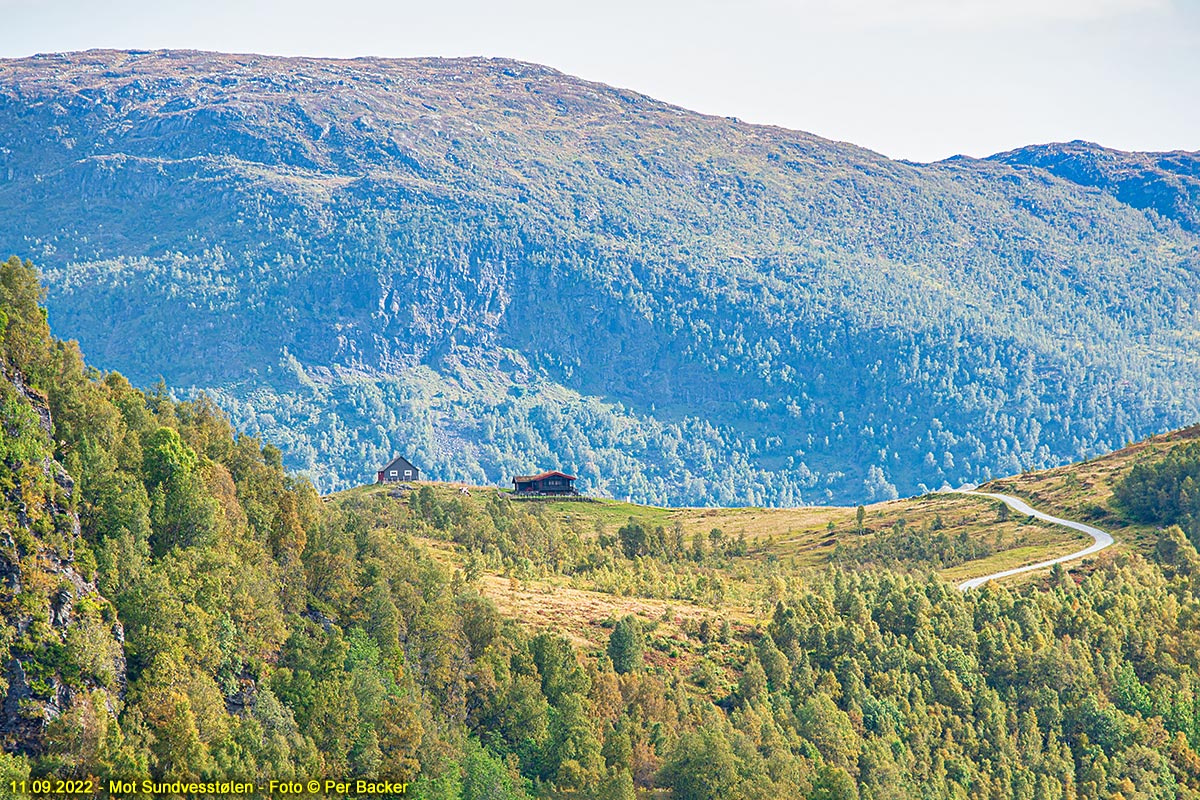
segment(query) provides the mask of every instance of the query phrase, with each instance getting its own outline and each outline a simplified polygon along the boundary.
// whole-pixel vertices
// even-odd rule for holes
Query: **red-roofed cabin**
[[[575,477],[558,471],[548,471],[535,475],[513,477],[514,492],[525,494],[568,494],[573,495],[578,493],[573,484],[576,479]]]

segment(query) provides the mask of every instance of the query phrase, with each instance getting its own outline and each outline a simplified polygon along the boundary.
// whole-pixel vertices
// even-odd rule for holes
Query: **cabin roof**
[[[523,476],[517,476],[513,478],[513,482],[528,482],[540,480],[550,477],[561,477],[570,480],[575,480],[577,477],[558,471],[547,471],[535,475]]]
[[[402,456],[396,456],[379,470],[382,471],[387,471],[401,464],[413,469],[417,469],[413,464]]]

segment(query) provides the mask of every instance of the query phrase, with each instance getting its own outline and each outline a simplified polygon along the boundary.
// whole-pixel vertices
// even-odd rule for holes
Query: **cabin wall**
[[[378,472],[378,482],[386,482],[384,483],[418,480],[420,479],[420,471],[413,465],[405,459],[401,457],[390,463]],[[394,477],[390,474],[393,469],[398,473]],[[405,475],[406,471],[411,471],[411,474]]]

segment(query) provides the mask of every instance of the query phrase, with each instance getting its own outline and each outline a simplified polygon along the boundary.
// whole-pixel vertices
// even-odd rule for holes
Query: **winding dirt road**
[[[1076,552],[1056,558],[994,573],[971,579],[958,584],[958,588],[963,591],[976,588],[989,581],[1046,568],[1058,564],[1083,558],[1098,552],[1112,545],[1115,541],[1110,534],[1098,528],[1082,523],[1056,517],[1034,509],[1021,499],[1002,494],[960,489],[954,493],[990,498],[1004,503],[1018,513],[1028,515],[1044,521],[1070,528],[1087,534],[1093,538],[1093,545]]]

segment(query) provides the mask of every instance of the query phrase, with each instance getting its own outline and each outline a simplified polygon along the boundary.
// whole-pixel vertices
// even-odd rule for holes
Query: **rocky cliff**
[[[0,368],[0,395],[4,403],[3,424],[8,442],[32,445],[22,454],[9,447],[0,474],[4,476],[0,506],[0,654],[2,703],[0,707],[0,743],[6,751],[40,755],[45,754],[47,730],[76,706],[87,708],[99,701],[115,716],[119,709],[125,686],[124,634],[113,607],[92,582],[95,563],[80,562],[75,553],[81,542],[79,517],[74,509],[74,481],[48,452],[53,426],[46,401],[12,368]]]

